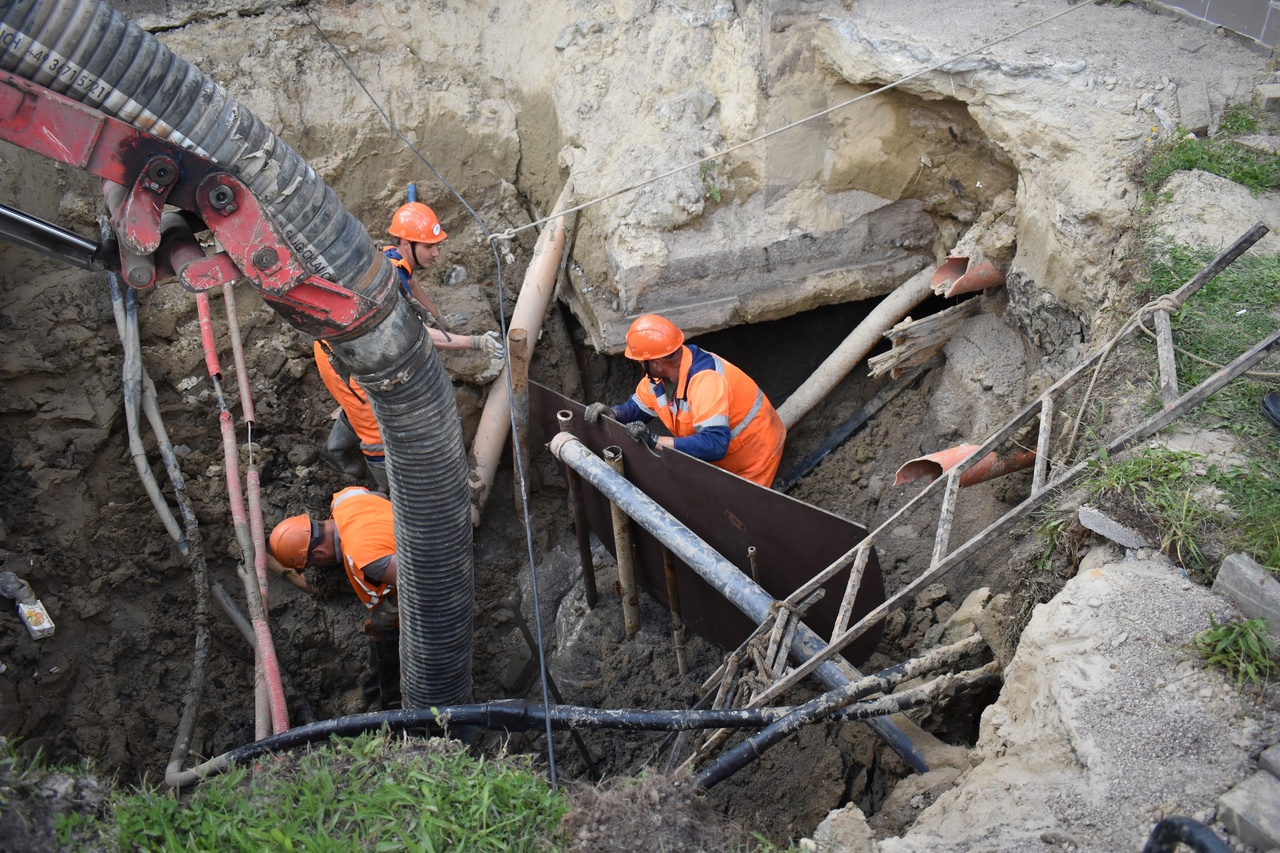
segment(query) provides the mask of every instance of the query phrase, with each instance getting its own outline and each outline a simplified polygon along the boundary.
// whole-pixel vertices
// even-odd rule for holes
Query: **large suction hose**
[[[217,84],[108,5],[94,0],[0,0],[0,67],[212,161],[249,186],[269,220],[315,274],[344,285],[381,307],[372,317],[331,340],[342,362],[367,390],[382,429],[394,490],[400,597],[406,603],[401,648],[406,708],[461,702],[470,696],[472,577],[471,529],[464,449],[453,391],[418,321],[398,295],[395,271],[359,223],[303,159]]]

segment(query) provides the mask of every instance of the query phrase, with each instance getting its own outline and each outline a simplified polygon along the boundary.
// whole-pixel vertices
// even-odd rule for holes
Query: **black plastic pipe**
[[[401,652],[405,707],[420,708],[469,700],[471,691],[472,532],[465,462],[456,398],[420,323],[399,296],[396,273],[362,226],[299,155],[218,85],[107,4],[89,0],[0,0],[0,68],[60,93],[216,164],[246,184],[293,252],[315,274],[341,284],[380,307],[358,327],[330,337],[339,359],[366,389],[382,428],[393,488],[402,619]]]

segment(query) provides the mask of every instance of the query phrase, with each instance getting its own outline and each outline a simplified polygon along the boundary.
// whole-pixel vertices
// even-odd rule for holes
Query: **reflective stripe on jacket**
[[[394,521],[392,505],[387,497],[374,493],[363,487],[353,486],[339,491],[332,499],[330,512],[338,531],[338,554],[349,579],[359,598],[371,609],[387,596],[394,593],[394,585],[387,583],[375,583],[365,577],[364,569],[377,561],[395,554]]]
[[[329,392],[342,408],[353,430],[360,439],[362,452],[367,456],[380,457],[385,453],[378,423],[365,394],[353,377],[345,379],[337,373],[329,352],[324,343],[318,340],[314,343],[313,351],[321,378]]]
[[[683,347],[679,375],[674,394],[669,394],[663,382],[643,377],[629,402],[644,414],[658,417],[675,438],[675,448],[712,462],[722,468],[766,487],[770,486],[781,458],[786,431],[775,409],[753,380],[730,362],[691,344]],[[719,433],[719,440],[704,441],[699,433]],[[727,446],[722,438],[727,428]]]

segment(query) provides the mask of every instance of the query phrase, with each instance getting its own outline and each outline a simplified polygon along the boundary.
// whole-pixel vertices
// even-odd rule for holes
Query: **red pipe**
[[[1003,285],[1006,277],[991,261],[984,260],[972,265],[969,258],[960,256],[951,256],[942,264],[932,276],[930,284],[933,291],[937,294],[949,298],[965,293]]]
[[[200,330],[204,349],[206,366],[210,377],[216,382],[220,382],[222,374],[217,354],[213,331],[210,308],[207,293],[199,292],[196,296]]]
[[[900,467],[896,475],[894,484],[898,485],[922,479],[934,480],[953,469],[980,448],[978,444],[963,444],[911,460]],[[1034,466],[1036,451],[1020,451],[1001,458],[993,451],[960,474],[959,487],[967,487]]]

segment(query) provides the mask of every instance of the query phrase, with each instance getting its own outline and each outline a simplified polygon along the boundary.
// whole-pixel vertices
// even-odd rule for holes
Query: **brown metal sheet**
[[[671,450],[651,451],[629,437],[620,424],[606,417],[593,425],[583,421],[583,405],[535,382],[530,382],[532,432],[542,427],[543,448],[559,430],[556,412],[567,409],[573,412],[573,434],[598,456],[604,448],[615,444],[622,449],[627,478],[749,577],[748,546],[755,546],[760,585],[776,598],[783,599],[866,537],[864,527],[786,495],[762,487],[688,455]],[[683,620],[691,631],[726,650],[739,646],[756,625],[677,558],[676,573]],[[639,525],[634,525],[638,576],[642,589],[665,606],[668,602],[661,544]],[[847,569],[824,584],[825,596],[810,611],[804,622],[824,637],[829,637],[849,573]],[[584,479],[583,490],[589,527],[613,554],[614,547],[608,499]],[[873,548],[853,611],[852,624],[886,600],[877,555]],[[854,665],[862,663],[875,650],[881,631],[879,625],[850,646],[844,654]],[[613,579],[599,578],[601,587]]]

